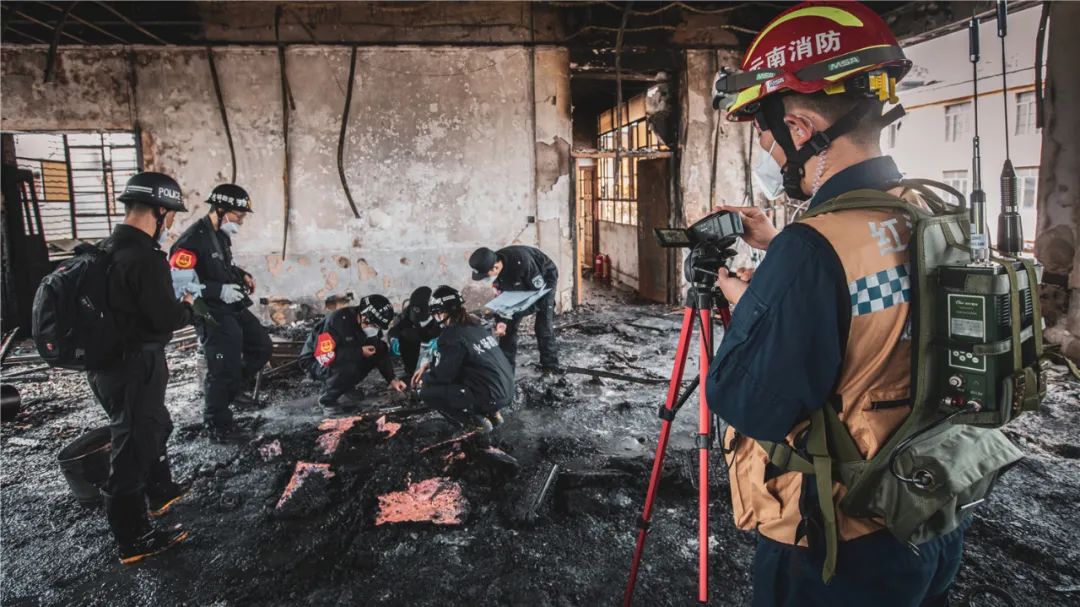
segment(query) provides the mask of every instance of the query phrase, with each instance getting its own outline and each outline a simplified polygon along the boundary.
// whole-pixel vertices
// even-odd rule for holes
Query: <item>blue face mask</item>
[[[235,236],[240,230],[240,224],[231,221],[221,225],[220,230],[224,232],[230,236]]]

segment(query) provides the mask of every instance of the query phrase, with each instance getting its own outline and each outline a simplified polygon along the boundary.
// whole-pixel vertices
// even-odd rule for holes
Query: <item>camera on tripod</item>
[[[700,220],[687,228],[655,228],[654,232],[661,247],[670,248],[692,248],[684,263],[684,274],[687,281],[693,284],[713,285],[717,277],[718,269],[737,253],[732,249],[737,237],[744,233],[741,215],[727,211],[719,211]]]

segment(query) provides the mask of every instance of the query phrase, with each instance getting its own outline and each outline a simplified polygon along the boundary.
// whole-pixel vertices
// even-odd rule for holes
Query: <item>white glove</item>
[[[227,304],[231,304],[241,301],[245,295],[240,286],[233,283],[227,283],[222,285],[220,296],[221,301]]]
[[[174,290],[174,295],[179,300],[188,290],[193,281],[197,281],[195,270],[191,269],[173,269],[171,272],[172,285]]]

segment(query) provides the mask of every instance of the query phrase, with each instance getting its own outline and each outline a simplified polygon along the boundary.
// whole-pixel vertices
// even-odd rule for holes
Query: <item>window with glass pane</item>
[[[1016,119],[1015,134],[1019,135],[1032,134],[1036,132],[1035,121],[1036,123],[1035,100],[1035,95],[1034,91],[1016,93]]]
[[[638,209],[637,158],[621,155],[618,165],[619,171],[617,180],[615,173],[616,163],[613,157],[598,159],[598,172],[599,220],[628,225],[637,225]],[[628,119],[638,100],[636,97],[625,104],[626,108],[618,117],[612,109],[597,120],[601,132],[598,138],[598,147],[601,152],[614,152],[618,146],[625,152],[648,149],[653,150],[664,150],[669,149],[655,136],[640,110],[633,120]],[[617,132],[621,142],[616,141]]]
[[[968,183],[968,170],[955,170],[953,171],[944,171],[942,179],[944,183],[960,191],[966,198],[969,194]]]
[[[947,142],[953,142],[960,141],[969,129],[968,125],[969,121],[971,106],[970,102],[950,105],[945,107],[945,138]]]
[[[18,134],[14,135],[17,164],[33,173],[42,217],[43,228],[48,242],[69,239],[96,240],[108,236],[114,226],[122,221],[124,208],[115,201],[126,181],[140,169],[141,161],[137,151],[135,135],[129,132],[109,133],[38,133]],[[53,256],[64,255],[57,249],[52,249]]]
[[[1022,209],[1035,209],[1037,201],[1038,167],[1024,167],[1016,169],[1017,181],[1017,190],[1020,206]]]

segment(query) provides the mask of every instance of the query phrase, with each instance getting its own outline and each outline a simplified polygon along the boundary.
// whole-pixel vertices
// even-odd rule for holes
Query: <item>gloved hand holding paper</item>
[[[493,312],[500,317],[509,318],[526,310],[541,298],[552,290],[546,287],[536,291],[512,291],[504,292],[485,304],[485,307]]]

